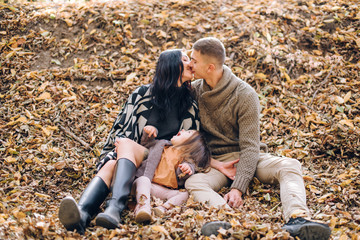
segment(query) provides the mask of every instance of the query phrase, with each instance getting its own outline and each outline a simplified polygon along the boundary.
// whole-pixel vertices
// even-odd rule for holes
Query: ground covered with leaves
[[[156,218],[148,225],[135,224],[132,211],[125,211],[123,228],[110,231],[92,224],[84,236],[65,230],[57,218],[60,200],[70,194],[78,199],[82,191],[94,175],[97,158],[112,124],[128,95],[139,85],[151,82],[157,58],[162,50],[173,48],[184,48],[190,50],[193,42],[203,36],[214,36],[223,41],[227,52],[227,63],[237,75],[253,86],[258,93],[262,105],[261,140],[267,143],[271,152],[299,159],[302,163],[309,207],[314,219],[329,224],[332,230],[332,239],[359,239],[360,221],[359,181],[360,129],[360,9],[358,1],[328,0],[299,1],[287,0],[256,0],[252,1],[224,0],[118,1],[63,3],[19,3],[1,0],[0,5],[0,182],[0,239],[7,239],[124,239],[206,239],[199,234],[202,224],[211,220],[228,220],[234,227],[229,231],[223,231],[219,237],[233,239],[287,239],[292,238],[280,228],[283,224],[278,186],[263,185],[254,179],[249,188],[243,208],[230,211],[213,209],[190,200],[185,205],[175,209],[163,218]]]

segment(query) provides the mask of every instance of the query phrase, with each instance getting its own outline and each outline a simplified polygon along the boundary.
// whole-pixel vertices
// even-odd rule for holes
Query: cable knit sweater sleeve
[[[260,139],[259,130],[259,113],[260,109],[258,96],[255,91],[251,89],[247,91],[246,90],[247,94],[239,99],[237,118],[237,122],[239,127],[239,136],[240,160],[237,165],[236,176],[230,188],[235,188],[240,190],[241,192],[245,193],[246,190],[255,173],[256,167],[258,162],[259,154]]]

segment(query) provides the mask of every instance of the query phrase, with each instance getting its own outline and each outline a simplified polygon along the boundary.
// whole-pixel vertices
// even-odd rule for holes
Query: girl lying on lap
[[[135,210],[135,220],[140,223],[150,221],[151,217],[150,195],[167,201],[161,206],[155,208],[154,211],[157,216],[163,215],[166,211],[174,206],[178,206],[184,203],[188,199],[188,195],[187,191],[179,188],[183,188],[186,179],[196,172],[203,172],[209,169],[210,161],[210,152],[206,144],[204,137],[197,130],[182,130],[176,135],[172,137],[170,141],[166,140],[156,140],[157,130],[154,126],[145,126],[141,144],[145,147],[142,165],[138,168],[134,185],[136,189],[136,194],[137,204]],[[124,148],[121,144],[121,140],[115,143],[116,147]],[[130,144],[138,144],[134,142]]]

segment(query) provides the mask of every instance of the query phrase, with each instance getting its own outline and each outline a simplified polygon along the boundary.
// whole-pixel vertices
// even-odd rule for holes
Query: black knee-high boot
[[[65,197],[62,201],[60,205],[59,214],[59,218],[61,222],[68,231],[72,231],[76,229],[80,234],[84,234],[86,228],[89,224],[91,220],[99,210],[99,208],[106,198],[110,191],[108,187],[105,183],[100,177],[96,176],[96,177],[92,179],[82,194],[78,203],[71,196]]]
[[[125,158],[120,158],[117,162],[112,184],[112,197],[108,202],[108,206],[103,213],[98,214],[96,218],[96,225],[104,227],[110,229],[118,228],[121,221],[121,213],[125,208],[127,204],[128,197],[130,193],[136,172],[136,168],[135,164],[131,161]]]

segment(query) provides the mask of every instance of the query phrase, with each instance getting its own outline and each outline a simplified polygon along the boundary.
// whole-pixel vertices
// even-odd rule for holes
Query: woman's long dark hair
[[[157,62],[155,76],[154,76],[151,90],[152,96],[152,103],[159,109],[160,115],[160,119],[163,120],[171,109],[172,106],[175,106],[178,110],[179,117],[183,116],[185,112],[189,109],[192,103],[192,96],[189,87],[183,83],[181,87],[177,87],[178,79],[182,80],[182,75],[184,71],[184,66],[182,62],[182,51],[178,49],[172,50],[167,50],[161,53]]]

